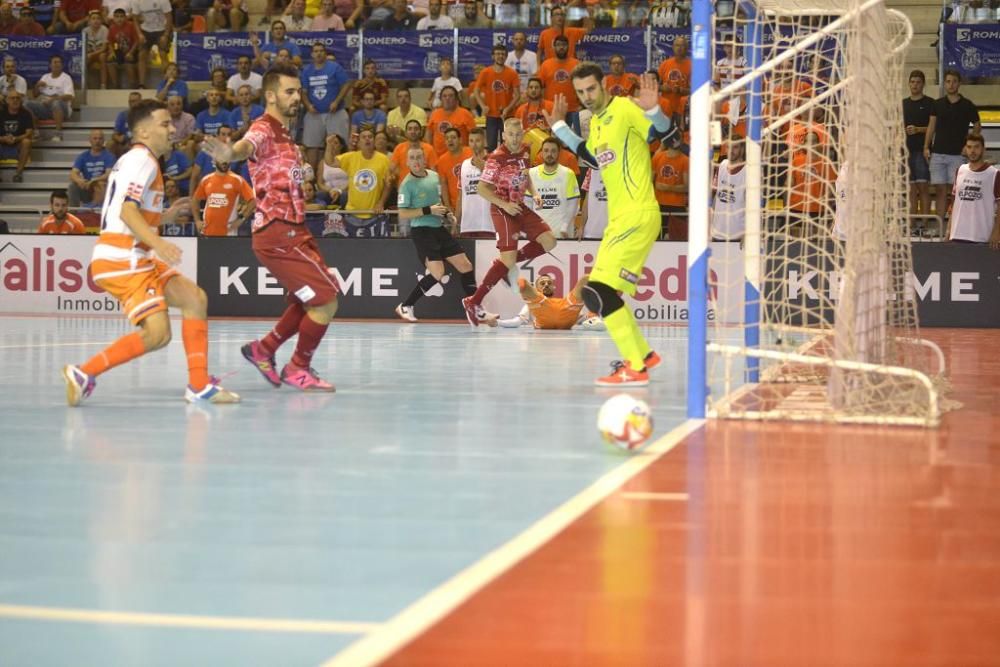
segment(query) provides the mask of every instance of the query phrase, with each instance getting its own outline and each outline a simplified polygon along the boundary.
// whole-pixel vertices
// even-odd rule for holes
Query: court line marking
[[[689,419],[647,447],[644,451],[608,472],[585,489],[519,534],[416,601],[385,623],[377,630],[359,639],[323,663],[321,667],[359,667],[376,664],[386,659],[456,608],[477,592],[548,542],[569,525],[702,427],[705,421]]]
[[[70,622],[115,625],[129,625],[163,627],[294,633],[333,634],[366,634],[379,628],[381,624],[375,623],[265,618],[200,616],[190,615],[112,611],[34,606],[0,604],[0,618],[62,622]]]
[[[659,492],[624,492],[619,494],[623,499],[641,501],[678,501],[683,502],[689,500],[689,494],[685,493]]]

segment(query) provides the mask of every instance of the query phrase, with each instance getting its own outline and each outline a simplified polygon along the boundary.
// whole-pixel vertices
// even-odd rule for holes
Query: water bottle
[[[538,0],[529,0],[529,15],[528,26],[534,26],[539,24],[538,7]]]

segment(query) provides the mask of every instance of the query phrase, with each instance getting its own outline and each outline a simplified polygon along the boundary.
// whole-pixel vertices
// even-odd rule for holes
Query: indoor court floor
[[[653,406],[657,439],[640,455],[626,456],[601,444],[593,423],[607,395],[590,384],[615,353],[604,332],[469,331],[467,325],[335,322],[313,365],[339,389],[330,396],[270,388],[242,358],[238,346],[267,330],[270,321],[212,320],[209,368],[244,397],[241,406],[189,406],[181,399],[187,371],[178,335],[168,348],[101,376],[93,396],[79,408],[66,408],[60,367],[85,360],[127,329],[121,319],[4,317],[0,335],[0,381],[5,389],[0,436],[0,665],[474,665],[1000,665],[1000,418],[994,414],[1000,387],[1000,331],[924,330],[946,353],[958,409],[936,430],[685,421],[685,328],[652,326],[645,331],[666,361],[640,395]]]

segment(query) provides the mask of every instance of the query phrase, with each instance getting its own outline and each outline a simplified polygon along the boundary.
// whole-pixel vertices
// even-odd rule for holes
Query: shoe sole
[[[72,377],[72,372],[69,366],[65,366],[62,371],[63,376],[66,383],[66,394],[68,407],[77,407],[82,400],[83,390],[78,388],[75,381]]]
[[[469,310],[465,306],[464,300],[462,303],[466,319],[472,330],[477,330],[479,323],[469,314]]]
[[[241,347],[241,352],[244,357],[271,386],[278,388],[282,386],[282,381],[275,382],[269,378],[265,372],[260,369],[256,362],[249,353],[245,349]]]
[[[599,380],[595,380],[594,385],[603,388],[619,388],[624,389],[645,387],[649,385],[649,380],[621,382],[602,382]]]

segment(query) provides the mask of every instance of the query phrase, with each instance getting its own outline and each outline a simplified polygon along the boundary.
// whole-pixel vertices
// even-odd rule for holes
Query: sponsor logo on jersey
[[[615,151],[611,149],[605,149],[599,151],[595,157],[600,168],[603,168],[609,165],[615,161],[617,156]]]
[[[370,192],[374,190],[378,182],[377,174],[373,170],[365,168],[360,170],[355,174],[354,181],[356,188],[361,192]]]

